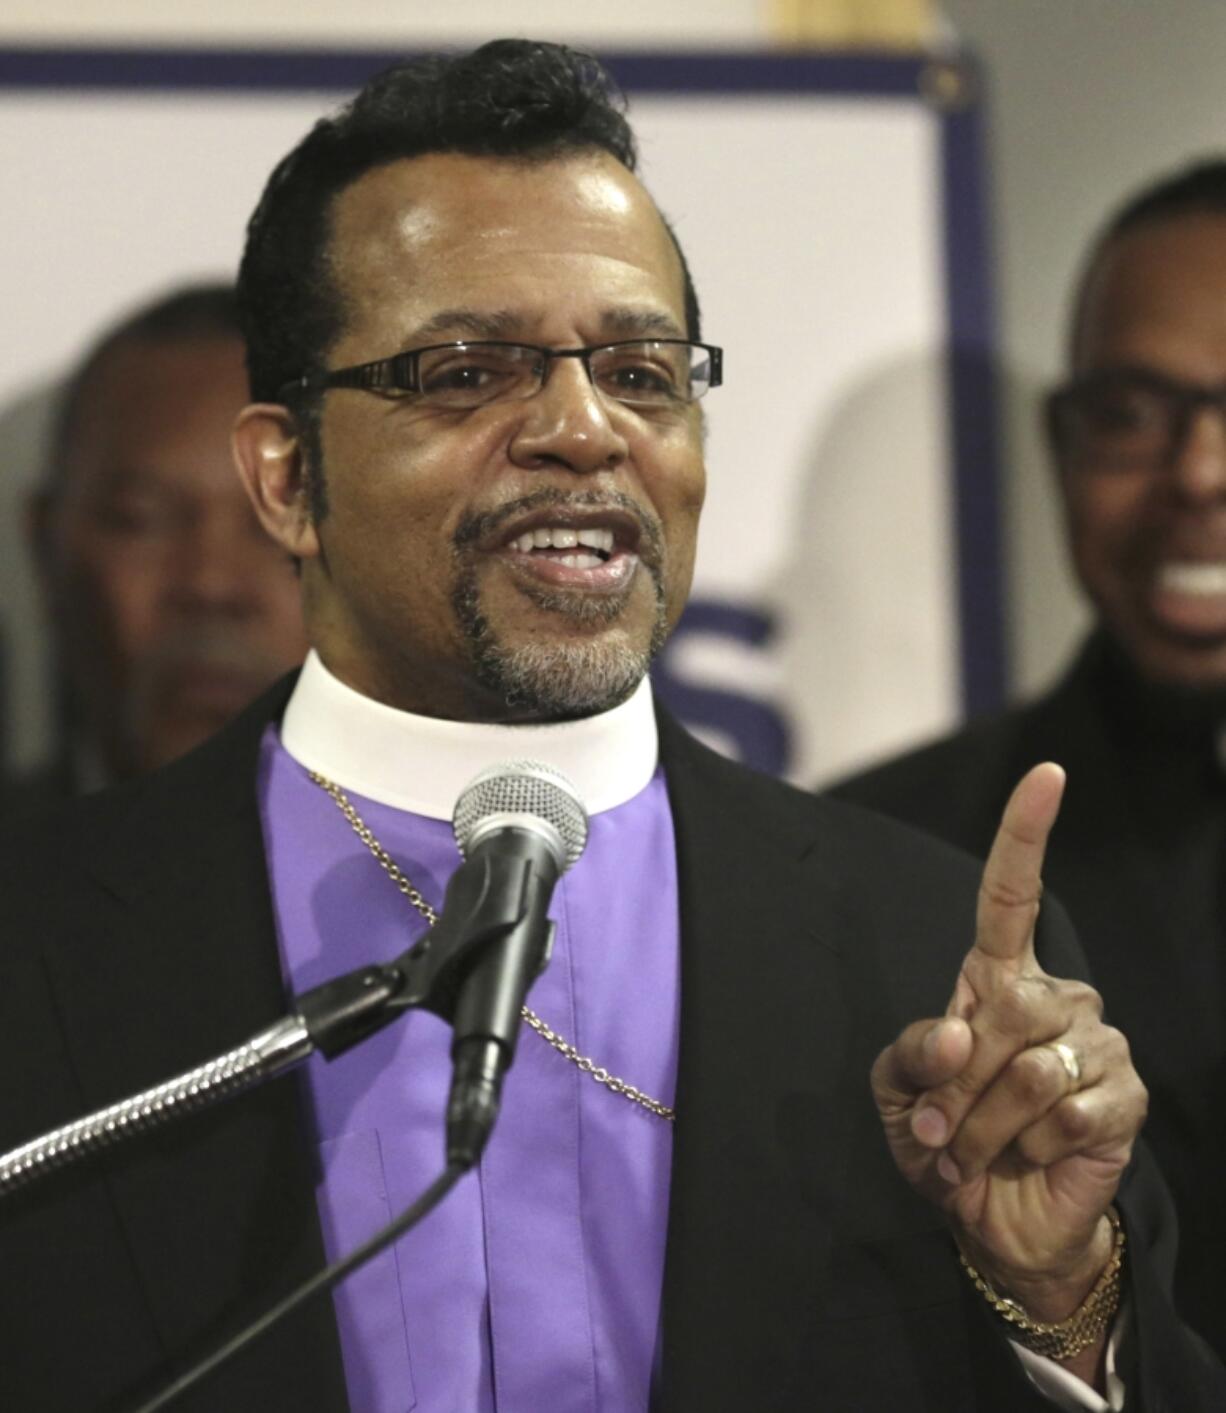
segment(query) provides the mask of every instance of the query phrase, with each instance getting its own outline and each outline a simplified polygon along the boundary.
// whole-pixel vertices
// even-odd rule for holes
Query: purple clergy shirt
[[[334,1296],[351,1405],[362,1413],[526,1413],[631,1413],[648,1407],[659,1319],[672,1139],[670,1124],[607,1089],[525,1029],[504,1088],[501,1116],[480,1163],[423,1223],[341,1285]],[[548,1024],[606,1070],[671,1106],[675,1088],[679,999],[679,920],[673,827],[663,776],[658,769],[646,788],[627,802],[591,817],[588,848],[555,890],[550,912],[558,927],[552,962],[530,992],[529,1003]],[[346,1253],[414,1200],[444,1167],[444,1108],[450,1080],[450,1028],[428,1012],[414,1012],[331,1064],[314,1055],[304,1073],[320,1161],[317,1196],[328,1259]],[[424,932],[427,922],[400,893],[331,800],[281,746],[275,728],[268,728],[260,760],[260,804],[283,967],[292,991],[299,992],[366,962],[391,959]],[[448,823],[349,795],[358,811],[411,881],[437,907],[459,858]]]

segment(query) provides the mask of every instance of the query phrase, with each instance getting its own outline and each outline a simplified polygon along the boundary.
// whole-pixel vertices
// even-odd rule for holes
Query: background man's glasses
[[[715,346],[674,339],[620,341],[602,346],[561,349],[499,341],[458,342],[414,349],[361,365],[303,376],[280,391],[356,388],[389,396],[411,396],[419,403],[442,408],[473,409],[494,403],[530,399],[543,388],[553,361],[560,358],[580,358],[594,387],[609,400],[636,406],[668,407],[691,403],[722,382],[722,350]]]
[[[1226,384],[1209,388],[1138,370],[1105,370],[1078,378],[1050,393],[1047,405],[1050,424],[1058,446],[1104,470],[1167,466],[1173,462],[1181,450],[1195,415],[1204,407],[1212,407],[1226,420]]]

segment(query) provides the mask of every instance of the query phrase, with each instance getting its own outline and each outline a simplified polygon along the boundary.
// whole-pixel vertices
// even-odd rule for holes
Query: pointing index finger
[[[1042,890],[1041,871],[1048,836],[1058,814],[1066,773],[1052,761],[1033,767],[1016,786],[1006,806],[983,873],[978,902],[975,951],[998,960],[1024,960],[1030,950]]]

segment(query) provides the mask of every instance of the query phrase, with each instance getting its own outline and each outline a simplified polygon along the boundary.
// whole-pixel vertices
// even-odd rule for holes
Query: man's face
[[[320,423],[328,509],[305,552],[304,581],[312,639],[333,671],[361,691],[404,709],[460,719],[548,719],[588,714],[626,697],[682,609],[690,583],[705,484],[697,407],[638,408],[608,400],[593,388],[580,359],[554,361],[543,389],[529,399],[455,411],[350,389],[327,392]],[[647,335],[685,337],[681,264],[659,216],[640,184],[611,157],[587,155],[533,165],[447,154],[397,161],[367,173],[337,198],[330,250],[346,323],[326,361],[338,368],[449,340],[493,338],[567,349]]]
[[[126,341],[107,352],[82,391],[80,411],[61,472],[60,493],[38,510],[37,547],[62,658],[85,737],[111,775],[124,776],[160,765],[199,743],[305,654],[297,580],[286,555],[265,536],[250,508],[230,456],[230,429],[247,395],[240,340],[220,336],[175,342]]]
[[[1104,623],[1146,678],[1196,689],[1226,685],[1226,427],[1217,408],[1201,406],[1168,456],[1127,463],[1057,444],[1056,453],[1076,570]],[[1110,243],[1088,281],[1074,353],[1074,375],[1129,369],[1203,387],[1226,385],[1226,215],[1188,214],[1139,228]]]

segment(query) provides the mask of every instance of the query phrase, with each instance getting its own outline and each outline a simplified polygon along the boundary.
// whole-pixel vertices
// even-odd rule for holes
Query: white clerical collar
[[[626,703],[598,715],[566,723],[506,725],[464,722],[421,716],[395,709],[356,692],[330,673],[313,649],[308,655],[285,712],[280,731],[282,746],[300,764],[369,799],[429,817],[450,820],[457,797],[480,770],[506,761],[530,759],[541,761],[561,771],[572,782],[589,815],[610,809],[637,795],[649,783],[657,764],[658,742],[650,685],[646,677]]]

